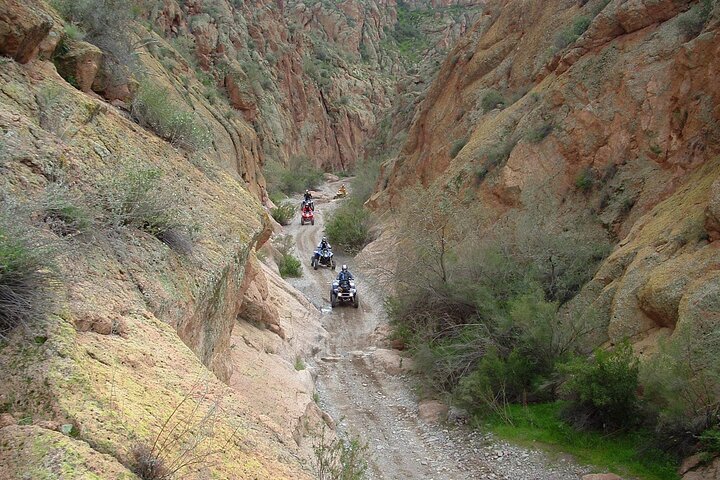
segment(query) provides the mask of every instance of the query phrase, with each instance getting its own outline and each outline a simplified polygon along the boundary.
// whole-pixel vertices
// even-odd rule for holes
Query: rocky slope
[[[185,478],[306,478],[315,433],[327,419],[314,403],[312,375],[295,367],[322,347],[325,336],[315,309],[254,257],[272,233],[262,204],[268,199],[262,168],[269,159],[284,163],[305,155],[322,168],[348,170],[364,152],[364,144],[393,102],[397,82],[411,78],[409,72],[435,72],[431,59],[439,58],[482,8],[474,4],[350,0],[340,3],[198,0],[67,2],[0,0],[0,191],[3,197],[1,235],[17,234],[46,253],[53,280],[52,315],[1,340],[0,406],[0,477],[135,478],[137,472],[159,460]],[[430,37],[417,49],[395,30],[421,14]],[[413,98],[428,85],[424,80],[416,85]]]
[[[385,169],[386,186],[373,199],[374,205],[385,208],[399,202],[404,188],[419,182],[424,185],[459,190],[459,197],[481,205],[488,216],[488,226],[510,209],[527,209],[538,204],[559,205],[561,216],[590,211],[619,244],[576,302],[590,305],[606,319],[606,339],[614,342],[630,336],[643,351],[678,328],[709,328],[720,311],[716,298],[718,263],[717,245],[718,91],[712,79],[718,72],[718,10],[709,3],[686,1],[535,2],[499,1],[487,4],[487,14],[475,24],[448,57],[415,118],[401,153]]]

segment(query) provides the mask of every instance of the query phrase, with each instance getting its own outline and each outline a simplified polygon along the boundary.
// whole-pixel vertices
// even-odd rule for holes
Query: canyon
[[[0,334],[0,478],[313,478],[320,434],[356,435],[369,443],[369,478],[580,478],[594,469],[571,462],[561,467],[535,449],[479,442],[464,427],[449,432],[434,421],[419,420],[410,357],[394,348],[380,292],[393,289],[383,281],[400,246],[392,217],[414,187],[444,196],[459,210],[478,211],[476,231],[490,231],[510,218],[527,214],[543,218],[554,233],[572,231],[574,218],[593,219],[586,238],[611,245],[591,276],[562,308],[562,315],[601,318],[601,328],[587,339],[591,347],[611,347],[629,340],[640,359],[660,353],[665,342],[684,340],[712,348],[720,317],[720,198],[718,62],[720,11],[715,1],[667,0],[359,0],[327,1],[271,0],[82,0],[0,0],[0,239],[9,246],[22,241],[48,260],[38,271],[52,280],[44,287],[52,299],[45,315]],[[367,209],[374,218],[374,240],[356,257],[338,257],[361,265],[362,311],[329,310],[326,288],[332,274],[312,271],[305,264],[325,225],[281,228],[268,214],[274,206],[266,177],[274,166],[312,168],[343,175],[362,170],[369,160],[382,163]],[[304,278],[289,281],[277,275],[277,238],[290,234],[303,265]],[[689,464],[681,473],[687,480],[717,476],[719,459]],[[319,195],[318,217],[332,214],[338,178],[331,175]],[[690,356],[691,370],[715,371],[716,356]],[[162,457],[169,473],[143,477],[138,468]],[[711,405],[720,397],[716,382],[704,394]],[[524,470],[507,458],[529,458]],[[499,449],[513,453],[500,460],[492,453]],[[446,466],[441,460],[452,453],[458,457]]]

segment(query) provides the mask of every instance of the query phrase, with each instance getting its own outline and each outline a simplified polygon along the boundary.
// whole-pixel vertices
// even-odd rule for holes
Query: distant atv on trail
[[[346,197],[348,193],[346,188],[344,184],[340,186],[340,188],[336,194],[333,198],[335,199],[342,198]]]

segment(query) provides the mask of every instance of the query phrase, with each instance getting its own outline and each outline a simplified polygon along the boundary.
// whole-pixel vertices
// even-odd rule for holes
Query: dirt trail
[[[387,323],[381,296],[372,286],[374,280],[355,265],[352,258],[335,253],[338,266],[346,262],[357,280],[360,303],[358,310],[348,306],[331,309],[329,303],[329,289],[336,272],[321,268],[315,271],[310,267],[310,256],[323,235],[324,219],[338,202],[330,200],[341,182],[331,182],[321,187],[322,197],[316,200],[315,225],[300,226],[297,218],[284,231],[295,238],[297,254],[303,263],[303,277],[290,282],[323,312],[324,326],[330,334],[327,352],[322,352],[317,369],[317,386],[321,406],[336,420],[341,431],[360,438],[369,445],[370,479],[422,479],[426,480],[493,479],[578,479],[585,470],[566,461],[551,462],[541,453],[497,442],[479,433],[460,428],[426,424],[418,418],[418,400],[412,389],[412,379],[403,375],[389,375],[376,360],[378,337],[374,333],[379,325]]]

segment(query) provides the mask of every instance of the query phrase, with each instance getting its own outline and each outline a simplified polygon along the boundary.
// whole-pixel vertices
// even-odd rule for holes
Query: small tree
[[[561,386],[561,393],[568,401],[564,414],[575,426],[583,428],[600,428],[604,430],[612,430],[618,428],[625,428],[637,423],[639,375],[639,364],[628,341],[611,350],[598,349],[590,359],[575,359],[558,367],[558,371],[566,377],[565,383]]]

